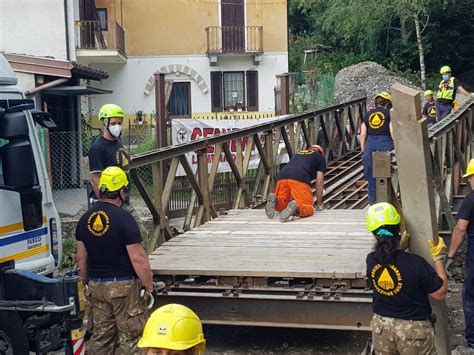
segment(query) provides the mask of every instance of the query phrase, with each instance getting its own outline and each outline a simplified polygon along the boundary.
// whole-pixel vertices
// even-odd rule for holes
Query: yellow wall
[[[220,0],[96,0],[96,8],[107,7],[109,20],[116,20],[119,24],[123,15],[123,26],[126,32],[126,42],[127,54],[132,56],[151,55],[174,55],[205,54],[207,49],[206,26],[219,26]],[[281,52],[287,51],[287,0],[246,0],[247,26],[263,26],[263,52]]]
[[[285,52],[288,50],[287,45],[287,0],[246,0],[247,8],[246,6],[247,26],[263,26],[263,48],[264,52]]]

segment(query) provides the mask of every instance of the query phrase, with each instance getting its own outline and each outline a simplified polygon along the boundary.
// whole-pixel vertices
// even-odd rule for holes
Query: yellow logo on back
[[[108,231],[110,227],[110,221],[109,217],[106,212],[102,211],[94,211],[89,217],[87,221],[87,226],[88,230],[93,236],[100,237],[104,236]]]
[[[368,121],[369,126],[373,129],[377,129],[381,128],[384,125],[385,121],[385,115],[381,112],[374,112],[369,116]]]
[[[383,289],[388,291],[389,290],[393,289],[395,286],[395,284],[389,273],[386,268],[385,268],[377,281],[378,285]]]
[[[376,264],[371,270],[370,274],[375,291],[380,294],[387,296],[393,296],[399,293],[403,286],[403,282],[401,273],[395,265],[388,265],[388,267],[384,267],[380,264]]]

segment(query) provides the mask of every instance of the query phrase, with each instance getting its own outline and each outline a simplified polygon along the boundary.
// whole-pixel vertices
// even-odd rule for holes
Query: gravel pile
[[[372,106],[375,95],[382,91],[388,91],[393,84],[400,83],[414,88],[421,91],[421,89],[417,87],[407,80],[393,75],[384,67],[374,62],[366,61],[344,68],[337,73],[335,81],[335,86],[334,97],[335,103],[340,103],[361,97],[367,96],[368,100],[368,106]]]

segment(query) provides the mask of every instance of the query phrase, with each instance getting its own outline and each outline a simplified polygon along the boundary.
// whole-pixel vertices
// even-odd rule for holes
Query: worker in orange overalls
[[[284,222],[288,221],[298,214],[301,217],[307,217],[313,215],[314,211],[314,206],[313,195],[311,189],[312,180],[316,178],[317,210],[323,210],[323,204],[324,173],[326,169],[326,163],[323,149],[318,145],[312,145],[309,149],[298,151],[280,172],[277,176],[277,184],[274,192],[268,195],[265,211],[268,218],[272,219],[275,215],[275,211],[280,212],[280,221]]]

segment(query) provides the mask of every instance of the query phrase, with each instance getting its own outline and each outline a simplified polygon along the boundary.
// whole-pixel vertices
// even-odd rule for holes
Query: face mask
[[[448,81],[450,76],[446,74],[444,74],[443,76],[442,74],[442,78],[444,81]]]
[[[116,138],[120,137],[122,130],[122,126],[120,125],[115,125],[113,126],[109,126],[108,129],[111,135]]]

